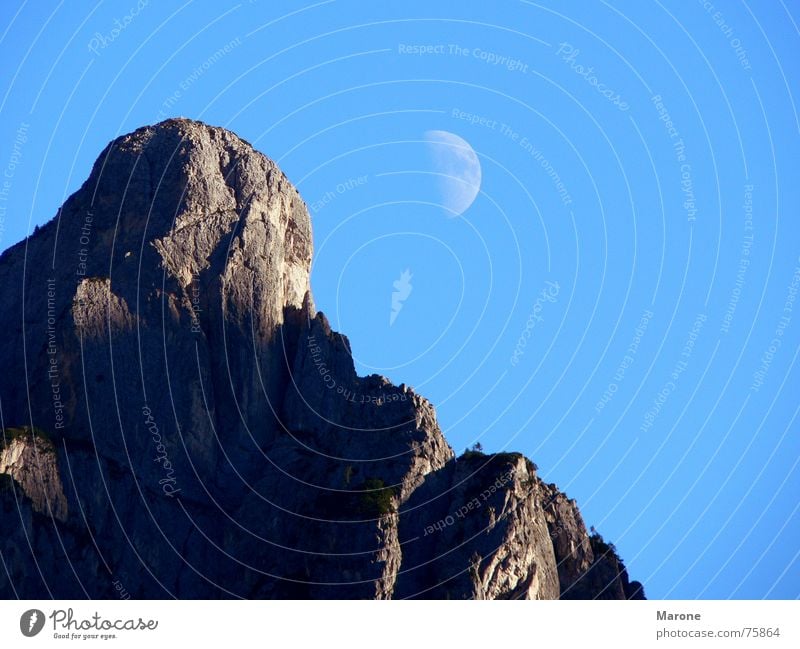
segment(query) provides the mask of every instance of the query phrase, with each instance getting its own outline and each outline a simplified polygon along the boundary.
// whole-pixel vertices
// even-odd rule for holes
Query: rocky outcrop
[[[7,371],[0,378],[0,399],[4,423],[30,422],[36,429],[7,430],[0,458],[0,597],[137,597],[382,598],[627,598],[641,595],[612,548],[587,532],[574,502],[538,478],[534,464],[518,454],[455,456],[439,429],[433,405],[409,388],[379,376],[357,377],[348,341],[315,310],[309,284],[312,244],[310,219],[302,199],[275,164],[230,132],[188,120],[170,120],[114,140],[100,156],[84,186],[66,201],[53,221],[0,257],[0,280],[6,290],[0,358]]]
[[[624,565],[612,544],[607,544],[595,530],[588,534],[576,503],[561,492],[553,483],[544,486],[543,503],[550,536],[552,540],[558,571],[562,599],[644,599],[643,586],[638,582],[630,582]]]
[[[18,485],[22,495],[30,501],[33,511],[46,515],[63,522],[68,517],[68,508],[61,480],[55,448],[52,443],[40,434],[26,428],[20,429],[8,429],[0,441],[0,472],[13,480],[13,484],[9,482],[6,486],[13,489],[14,484]]]
[[[519,454],[486,455],[471,451],[432,475],[400,511],[407,516],[401,527],[404,556],[403,571],[398,581],[397,596],[414,597],[497,599],[501,598],[558,599],[560,591],[556,562],[546,523],[541,496],[541,484],[535,474],[534,465]]]

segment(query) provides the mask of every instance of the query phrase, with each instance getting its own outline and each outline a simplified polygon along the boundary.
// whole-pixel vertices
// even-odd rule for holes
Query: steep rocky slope
[[[575,503],[537,477],[534,464],[518,454],[455,456],[440,431],[432,404],[405,386],[395,386],[380,376],[357,377],[347,339],[331,329],[324,315],[315,311],[309,288],[311,224],[304,202],[276,165],[230,132],[188,120],[170,120],[117,139],[100,155],[87,181],[44,227],[0,256],[0,283],[3,287],[0,394],[3,435],[0,448],[0,597],[115,597],[120,586],[133,597],[392,598],[642,598],[612,548],[587,533]]]

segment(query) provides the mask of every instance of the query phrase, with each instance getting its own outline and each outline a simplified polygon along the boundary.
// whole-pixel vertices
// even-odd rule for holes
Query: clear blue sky
[[[796,598],[800,592],[800,425],[798,421],[800,304],[790,301],[800,280],[798,68],[800,7],[794,2],[440,2],[156,2],[4,2],[0,8],[0,165],[3,169],[0,247],[6,248],[46,221],[86,177],[94,160],[110,138],[178,114],[230,128],[278,162],[312,207],[316,250],[313,283],[317,304],[351,338],[359,369],[413,385],[436,405],[442,427],[456,450],[480,441],[487,450],[520,449],[539,463],[541,474],[578,500],[586,520],[616,544],[632,573],[654,598]],[[455,133],[476,149],[482,168],[481,194],[461,217],[447,218],[423,136],[429,129]],[[391,321],[393,284],[408,268],[411,290]]]

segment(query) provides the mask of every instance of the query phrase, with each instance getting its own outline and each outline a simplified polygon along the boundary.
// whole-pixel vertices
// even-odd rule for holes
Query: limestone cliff
[[[162,598],[623,598],[642,597],[641,586],[629,578],[613,547],[587,532],[575,503],[537,477],[534,464],[518,454],[455,456],[439,429],[433,405],[410,389],[379,376],[357,377],[348,343],[314,307],[309,284],[312,243],[310,218],[301,197],[274,163],[230,132],[188,120],[170,120],[116,139],[102,152],[84,186],[67,200],[53,220],[0,257],[0,275],[6,307],[2,314],[0,397],[4,430],[0,452],[0,597],[115,597],[120,586],[133,597]]]

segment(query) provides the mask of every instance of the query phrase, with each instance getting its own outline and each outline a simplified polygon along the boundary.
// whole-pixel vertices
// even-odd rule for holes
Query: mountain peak
[[[0,376],[4,424],[37,435],[0,445],[0,547],[8,569],[0,574],[0,595],[39,598],[111,597],[115,580],[135,597],[494,598],[641,597],[612,548],[588,535],[575,503],[537,477],[535,465],[518,454],[468,454],[457,460],[440,430],[433,405],[415,392],[378,376],[357,376],[349,343],[314,307],[309,278],[312,250],[311,222],[304,201],[276,164],[228,130],[181,118],[145,127],[111,141],[97,160],[87,181],[37,233],[0,256],[0,281],[7,290],[0,327],[14,334],[0,339],[0,364],[18,370]]]

